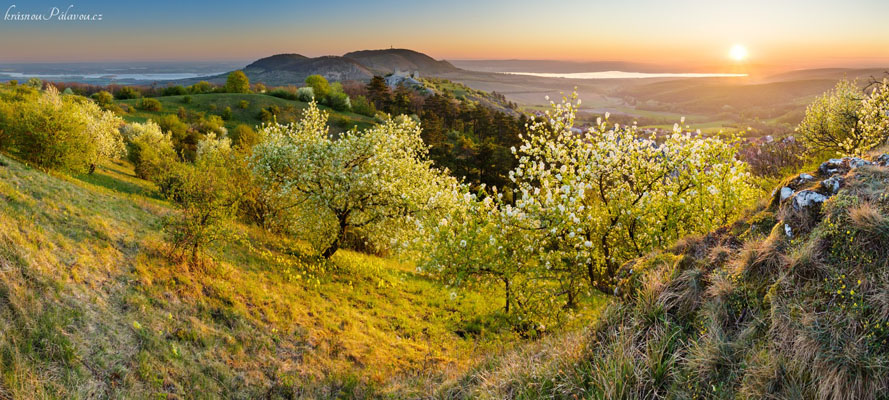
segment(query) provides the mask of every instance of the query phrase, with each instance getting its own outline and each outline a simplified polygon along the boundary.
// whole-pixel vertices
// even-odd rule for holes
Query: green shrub
[[[123,144],[117,127],[122,123],[113,113],[103,110],[95,103],[77,95],[61,96],[56,88],[48,85],[46,91],[26,93],[17,100],[3,100],[5,112],[2,140],[3,146],[26,161],[41,168],[63,170],[71,172],[91,172],[101,157],[115,157],[123,152]]]
[[[136,175],[143,179],[158,182],[162,177],[177,160],[176,154],[169,134],[164,134],[156,123],[150,121],[144,124],[136,123],[125,126],[123,132],[127,142],[128,158],[133,164]]]
[[[141,97],[141,93],[137,89],[130,87],[125,87],[120,88],[115,94],[115,97],[120,100],[135,99]]]
[[[882,93],[884,99],[880,102],[881,92],[876,91],[867,97],[858,87],[856,83],[843,80],[838,83],[835,88],[821,96],[808,106],[804,119],[797,128],[806,146],[813,152],[832,152],[842,155],[863,155],[869,150],[885,142],[889,134],[889,123],[882,122],[888,120],[880,107],[886,107],[889,97]],[[862,123],[863,118],[879,121],[875,123]]]
[[[42,89],[43,87],[43,82],[41,79],[34,77],[36,78],[31,78],[27,81],[26,85],[32,88],[37,89]]]
[[[191,96],[187,95],[182,98],[182,103],[186,104],[190,104],[191,103],[193,99]]]
[[[213,85],[206,81],[200,81],[200,82],[193,84],[188,89],[190,93],[195,94],[209,93],[213,91],[214,87]]]
[[[162,105],[160,101],[156,99],[150,98],[143,98],[139,104],[139,109],[146,111],[150,111],[157,112],[162,111]]]
[[[171,96],[184,95],[188,93],[187,89],[181,85],[177,85],[173,86],[170,86],[163,89],[162,94],[164,96]]]
[[[315,93],[313,87],[302,87],[297,90],[297,100],[304,102],[309,102],[315,99]]]
[[[327,100],[327,104],[333,109],[340,112],[347,111],[351,110],[351,103],[349,97],[345,93],[341,92],[333,92],[328,95]]]
[[[229,165],[232,154],[227,139],[217,140],[214,136],[206,138],[199,146],[199,156],[194,165],[180,164],[173,169],[175,176],[175,184],[169,187],[167,197],[175,203],[180,211],[166,220],[164,229],[171,248],[170,254],[174,259],[186,261],[191,266],[203,265],[203,254],[207,246],[227,236],[226,222],[232,218],[237,207],[240,182],[231,179]]]
[[[248,78],[242,70],[238,70],[232,72],[228,75],[227,80],[225,87],[225,91],[229,93],[250,93],[250,84]]]
[[[91,98],[96,101],[99,106],[106,108],[112,105],[114,100],[113,96],[110,92],[106,91],[101,91],[92,95]]]
[[[368,101],[366,97],[362,96],[356,96],[351,103],[351,107],[352,111],[358,114],[370,117],[375,117],[377,110],[373,103]]]
[[[225,107],[221,114],[221,118],[225,121],[230,121],[233,117],[233,113],[231,107]]]
[[[308,86],[312,88],[314,95],[320,98],[326,98],[331,90],[329,82],[322,76],[315,74],[317,75],[312,75],[306,78],[305,82]]]
[[[234,146],[245,148],[251,148],[260,141],[260,137],[253,128],[245,124],[238,124],[232,131],[230,135]]]
[[[284,88],[278,88],[267,93],[272,96],[289,100],[297,100],[298,98],[296,93],[292,90]]]
[[[246,100],[243,100],[239,101],[238,107],[243,110],[247,109],[249,106],[249,102]]]

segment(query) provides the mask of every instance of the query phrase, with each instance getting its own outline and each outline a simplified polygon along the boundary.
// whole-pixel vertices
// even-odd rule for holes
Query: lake
[[[599,72],[565,73],[543,73],[521,72],[504,72],[505,74],[534,76],[552,78],[577,79],[633,79],[656,78],[709,78],[732,77],[745,77],[749,75],[745,74],[713,73],[650,73],[617,71],[601,71]]]

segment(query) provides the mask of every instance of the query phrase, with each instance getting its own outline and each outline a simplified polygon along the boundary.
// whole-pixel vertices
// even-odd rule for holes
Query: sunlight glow
[[[747,50],[744,46],[739,44],[736,44],[730,49],[729,54],[730,58],[736,61],[742,61],[747,58],[748,54]]]

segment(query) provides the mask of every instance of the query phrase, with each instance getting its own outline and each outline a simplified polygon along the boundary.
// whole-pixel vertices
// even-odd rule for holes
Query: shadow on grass
[[[93,174],[79,174],[74,177],[83,182],[98,186],[103,187],[116,192],[129,195],[140,195],[148,198],[161,199],[158,193],[154,190],[119,178],[114,175],[130,176],[132,175],[122,169],[118,169],[113,165],[100,165]]]

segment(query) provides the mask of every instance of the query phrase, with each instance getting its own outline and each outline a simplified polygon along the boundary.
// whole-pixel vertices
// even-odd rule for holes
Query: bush
[[[881,144],[886,142],[889,137],[889,78],[884,78],[881,82],[877,83],[873,89],[865,99],[859,112],[859,129],[864,137],[870,138],[871,143]]]
[[[115,97],[120,100],[135,99],[141,97],[141,93],[137,89],[130,87],[125,86],[121,88],[115,93]]]
[[[280,109],[277,105],[273,105],[262,109],[259,114],[258,117],[261,121],[266,122],[273,122],[280,113]]]
[[[276,97],[285,99],[290,100],[298,100],[297,94],[290,90],[283,88],[279,88],[269,92],[269,95]]]
[[[206,81],[201,81],[194,84],[189,87],[189,92],[193,94],[198,94],[209,93],[214,90],[214,86]]]
[[[199,266],[203,264],[203,254],[207,246],[227,236],[226,222],[231,219],[237,207],[240,183],[231,179],[229,166],[232,153],[227,139],[218,140],[212,135],[199,144],[198,158],[194,165],[180,164],[175,170],[175,184],[170,187],[166,196],[180,208],[178,213],[165,221],[165,231],[171,247],[170,255],[176,259],[185,261],[192,266]]]
[[[187,95],[182,98],[182,103],[185,104],[189,104],[191,103],[193,99],[191,96]]]
[[[358,95],[351,103],[351,107],[352,111],[358,114],[370,117],[374,117],[377,112],[376,108],[373,103],[368,101],[366,97]]]
[[[41,79],[34,77],[36,78],[31,78],[26,82],[26,86],[36,89],[42,89],[43,87],[43,82]]]
[[[769,142],[756,142],[746,145],[739,154],[740,158],[748,164],[755,175],[761,176],[778,177],[789,171],[793,171],[803,166],[805,162],[805,147],[792,136],[780,140],[776,140]]]
[[[260,137],[253,128],[245,124],[239,124],[232,130],[231,135],[232,144],[237,147],[242,148],[251,148],[259,142]]]
[[[107,108],[113,105],[114,98],[112,94],[107,91],[103,90],[93,94],[91,97],[99,106],[103,108]]]
[[[228,75],[227,80],[225,87],[225,91],[229,93],[250,93],[250,85],[249,80],[245,73],[241,70],[237,70],[232,72]]]
[[[189,92],[186,88],[181,85],[177,85],[173,86],[170,86],[163,89],[162,94],[164,96],[172,96],[185,95]]]
[[[351,108],[351,103],[349,97],[345,93],[341,92],[333,92],[328,95],[327,100],[327,104],[333,109],[340,112],[349,111]]]
[[[128,158],[134,166],[136,175],[140,178],[158,183],[177,161],[177,157],[169,134],[162,133],[160,127],[152,121],[143,124],[139,123],[134,123],[124,127],[123,133],[127,141]]]
[[[315,93],[313,87],[302,87],[297,90],[297,100],[304,102],[309,102],[313,101],[315,97]]]
[[[249,102],[246,100],[241,100],[240,102],[239,100],[238,108],[245,110],[249,107]]]
[[[305,81],[306,84],[313,89],[314,95],[322,99],[327,97],[331,90],[329,82],[322,76],[315,74],[307,77]]]
[[[16,100],[2,100],[7,109],[3,131],[3,146],[26,161],[41,168],[63,170],[73,172],[92,172],[101,157],[115,157],[123,153],[123,144],[118,128],[122,121],[111,112],[102,110],[97,104],[85,98],[73,95],[61,96],[56,88],[50,85],[44,92],[29,93],[23,97]]]
[[[223,111],[221,114],[221,118],[225,121],[230,121],[233,117],[233,113],[231,107],[227,106]]]
[[[162,111],[162,105],[160,101],[156,99],[150,98],[143,98],[139,104],[138,108],[145,111],[150,111],[157,112]]]
[[[807,148],[814,152],[832,152],[844,155],[860,155],[880,142],[859,128],[860,111],[865,95],[858,89],[857,84],[844,80],[838,83],[835,88],[821,96],[808,106],[804,119],[797,128]]]

